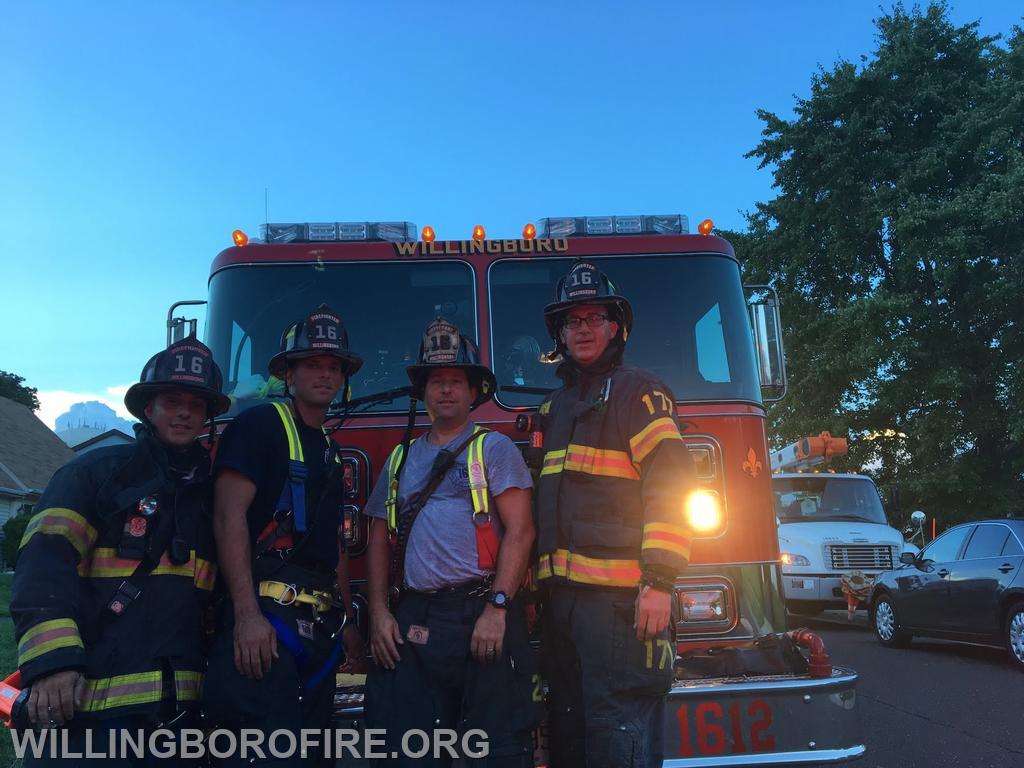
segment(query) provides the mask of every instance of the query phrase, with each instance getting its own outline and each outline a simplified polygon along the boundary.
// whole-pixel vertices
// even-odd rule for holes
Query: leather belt
[[[324,613],[334,609],[342,609],[343,605],[331,592],[304,589],[296,585],[277,581],[266,580],[259,583],[258,592],[259,596],[271,598],[280,605],[288,606],[296,603],[313,606],[314,610],[319,613]]]

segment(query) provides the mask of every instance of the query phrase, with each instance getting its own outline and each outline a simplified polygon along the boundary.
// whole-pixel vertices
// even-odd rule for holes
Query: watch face
[[[492,593],[490,602],[497,607],[506,607],[508,603],[508,596],[503,592],[500,591]]]

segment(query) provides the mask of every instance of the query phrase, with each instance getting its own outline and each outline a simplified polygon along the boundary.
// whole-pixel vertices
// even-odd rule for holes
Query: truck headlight
[[[780,559],[783,565],[800,566],[809,566],[810,562],[809,559],[801,555],[783,552],[780,555]]]
[[[711,533],[719,529],[723,521],[721,501],[717,492],[707,489],[697,489],[690,493],[686,502],[686,517],[690,528],[698,535]]]

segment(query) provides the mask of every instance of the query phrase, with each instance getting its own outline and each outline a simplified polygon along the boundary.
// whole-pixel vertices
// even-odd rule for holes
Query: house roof
[[[75,453],[27,407],[9,399],[0,396],[0,485],[15,489],[40,491],[45,488],[55,471],[75,457]]]
[[[76,453],[82,449],[94,444],[112,437],[118,438],[125,443],[132,442],[136,439],[118,429],[110,429],[100,434],[89,437],[83,441],[71,446]]]

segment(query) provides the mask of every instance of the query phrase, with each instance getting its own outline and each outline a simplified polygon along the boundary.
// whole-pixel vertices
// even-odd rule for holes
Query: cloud
[[[70,410],[71,406],[77,403],[93,401],[101,402],[111,408],[120,417],[133,421],[136,421],[124,406],[123,395],[130,385],[117,385],[106,388],[105,394],[60,390],[38,391],[37,396],[40,403],[40,407],[36,414],[39,419],[51,429],[55,429],[57,418]]]

